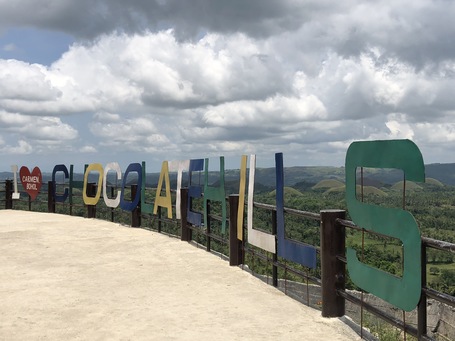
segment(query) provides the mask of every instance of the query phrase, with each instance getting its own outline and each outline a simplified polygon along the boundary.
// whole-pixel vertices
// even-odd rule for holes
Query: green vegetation
[[[404,208],[414,215],[423,236],[455,243],[455,186],[444,185],[438,180],[429,177],[425,184],[406,182],[406,197],[403,201],[403,182],[398,181],[403,175],[395,170],[369,170],[364,170],[363,191],[359,185],[356,191],[358,199],[368,203],[390,207]],[[346,209],[344,183],[344,169],[332,167],[294,167],[285,169],[285,207],[316,213],[324,209]],[[382,238],[377,236],[348,229],[346,245],[356,250],[358,257],[368,264],[398,276],[402,273],[402,253],[400,241],[392,238]],[[455,294],[455,254],[449,253],[427,248],[427,276],[428,286],[450,294]],[[285,214],[286,237],[319,247],[319,221]],[[255,187],[255,201],[275,205],[275,194],[273,183],[275,179],[274,169],[258,169]],[[97,217],[129,225],[131,221],[130,212],[124,212],[119,208],[112,210],[100,204],[97,208]],[[41,194],[36,201],[29,203],[26,194],[22,193],[20,201],[15,201],[14,207],[18,209],[47,212],[47,193]],[[270,232],[272,228],[272,213],[262,209],[254,209],[255,228]],[[87,216],[87,210],[82,202],[81,189],[74,189],[74,204],[71,215]],[[179,234],[179,226],[174,222],[163,221],[159,224],[162,230],[172,234]],[[142,227],[157,229],[158,219],[154,216],[149,217],[145,215],[142,220]],[[232,179],[227,181],[228,193],[238,193],[238,172],[233,171],[231,175],[237,177],[237,182]],[[56,205],[57,213],[70,214],[68,202]],[[146,203],[154,202],[155,190],[146,189]],[[255,272],[266,274],[270,271],[265,263],[263,270],[257,261]],[[194,210],[202,212],[202,200],[193,200]],[[194,233],[195,238],[203,245],[205,236]],[[211,232],[222,236],[215,222]],[[215,202],[211,212],[217,215],[217,207]],[[62,186],[56,190],[61,194],[65,191]],[[354,288],[353,284],[348,280],[348,288]],[[128,199],[131,195],[128,189],[125,194]],[[318,276],[317,270],[311,273]],[[162,216],[167,215],[164,209]],[[350,219],[348,211],[346,219]]]
[[[407,189],[416,188],[406,192],[406,196],[404,201],[402,190],[397,190],[403,183],[392,186],[384,186],[380,189],[372,186],[364,186],[362,199],[360,187],[356,190],[358,199],[368,203],[389,207],[404,208],[414,215],[423,236],[455,243],[455,186],[442,186],[437,182],[431,180],[427,183],[413,186],[410,182],[405,183]],[[402,250],[400,241],[392,238],[383,238],[372,234],[359,232],[347,229],[347,247],[353,248],[357,251],[358,257],[368,264],[400,277],[402,271]],[[295,191],[302,186],[302,182],[296,184],[295,189],[285,188],[285,207],[293,208],[310,212],[318,212],[323,209],[346,209],[344,187],[335,187],[336,180],[328,180],[320,183],[333,184],[333,188],[321,190],[321,186],[310,186],[306,182],[304,191]],[[452,295],[455,295],[455,257],[453,253],[427,248],[427,278],[428,286]],[[319,233],[318,222],[303,218],[297,218],[286,214],[286,237],[314,245],[319,245]],[[274,204],[275,198],[275,191],[261,192],[255,193],[255,201]],[[255,224],[262,225],[261,229],[270,230],[270,223],[261,223],[270,221],[270,217],[254,210]],[[348,280],[348,288],[355,288],[352,283]]]

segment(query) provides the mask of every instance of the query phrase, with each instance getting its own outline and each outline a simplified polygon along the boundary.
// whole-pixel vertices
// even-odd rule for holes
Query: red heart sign
[[[31,173],[27,167],[23,166],[20,169],[20,179],[23,186],[25,190],[30,196],[32,200],[35,200],[40,190],[42,183],[42,175],[40,169],[36,166]]]

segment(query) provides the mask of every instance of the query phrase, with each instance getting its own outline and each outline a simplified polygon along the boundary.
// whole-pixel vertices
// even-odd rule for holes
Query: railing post
[[[12,209],[13,207],[13,201],[12,197],[13,191],[13,184],[12,180],[6,180],[5,183],[5,209]]]
[[[237,266],[243,263],[242,260],[242,242],[238,238],[238,225],[237,221],[238,215],[239,195],[237,194],[235,195],[230,195],[229,198],[229,258],[229,262],[230,266]]]
[[[417,311],[418,313],[418,323],[417,327],[418,333],[418,340],[422,340],[422,337],[427,335],[427,298],[425,292],[421,289],[421,297],[419,302]],[[421,274],[421,279],[422,287],[426,287],[427,280],[426,275],[427,258],[426,245],[423,241],[421,244],[421,269],[422,267]]]
[[[190,228],[188,228],[187,214],[188,202],[188,188],[181,188],[180,197],[181,197],[180,206],[180,210],[181,222],[180,220],[181,226],[181,241],[191,241],[192,235],[191,231],[192,232]]]
[[[158,233],[161,233],[162,229],[162,207],[160,206],[159,205],[157,209],[158,223]]]
[[[274,287],[278,287],[278,268],[276,264],[278,260],[277,251],[275,251],[275,252],[272,257],[273,264],[272,265],[272,283]],[[277,214],[276,210],[272,210],[272,234],[276,236],[277,234]],[[275,238],[275,250],[278,250],[277,249],[276,240]]]
[[[91,197],[95,197],[96,196],[97,188],[96,184],[94,183],[88,183],[87,186],[87,196]],[[96,205],[87,205],[87,212],[88,218],[96,218]]]
[[[342,317],[345,313],[345,299],[337,294],[338,289],[345,290],[345,264],[336,258],[339,255],[343,255],[345,251],[345,227],[336,225],[336,218],[345,219],[346,212],[342,210],[323,210],[320,212],[321,216],[320,245],[321,243],[321,270],[322,300],[322,317]]]
[[[206,230],[206,251],[209,252],[211,251],[211,236],[210,238],[211,230],[211,222],[210,213],[211,215],[210,208],[210,200],[207,200],[207,208],[206,206],[207,214],[207,221],[204,221],[205,226]]]
[[[136,208],[134,208],[131,212],[131,227],[140,227],[141,225],[141,202],[139,199],[139,202]],[[138,187],[136,184],[132,184],[134,185],[131,185],[131,200],[135,200],[134,199],[137,193]]]
[[[48,181],[48,212],[51,213],[55,213],[56,211],[56,207],[53,192],[54,194],[54,182],[52,181]]]

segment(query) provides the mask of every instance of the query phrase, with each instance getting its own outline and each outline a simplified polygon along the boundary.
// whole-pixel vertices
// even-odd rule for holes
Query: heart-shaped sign
[[[30,196],[31,200],[35,200],[40,190],[42,183],[42,175],[40,169],[36,166],[30,174],[28,167],[22,166],[19,173],[21,182],[25,190]]]

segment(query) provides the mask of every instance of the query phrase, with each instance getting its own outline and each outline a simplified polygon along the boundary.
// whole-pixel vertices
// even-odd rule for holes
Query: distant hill
[[[329,179],[327,180],[323,180],[319,181],[316,185],[311,188],[313,189],[328,189],[342,187],[344,186],[344,183],[338,180],[333,179]]]
[[[365,186],[364,185],[363,190],[364,195],[389,196],[388,195],[388,194],[380,189],[377,188],[372,186]],[[345,192],[345,186],[343,185],[344,186],[331,188],[324,192],[324,194],[332,193]],[[361,189],[360,190],[361,185],[357,185],[357,192],[360,193]]]
[[[288,201],[287,199],[294,197],[300,197],[304,195],[299,191],[294,188],[285,186],[283,190],[284,192],[284,196],[286,201]],[[276,195],[276,190],[274,190],[269,193],[270,198],[271,197],[275,197]]]
[[[436,186],[439,187],[444,187],[444,184],[440,181],[436,179],[427,177],[425,183],[425,184],[430,185]]]
[[[411,181],[406,181],[406,185],[405,190],[407,191],[420,190],[423,188],[416,183]],[[393,190],[402,191],[403,189],[404,181],[400,181],[396,183],[390,188]]]
[[[345,183],[345,171],[344,167],[319,166],[297,166],[284,168],[284,176],[285,186],[291,186],[296,188],[301,191],[306,190],[314,186],[323,180],[332,180]],[[404,179],[402,171],[393,169],[376,169],[372,170],[368,169],[364,175],[364,186],[389,187]],[[430,164],[425,166],[426,177],[433,179],[428,182],[436,186],[437,183],[448,185],[455,185],[455,163],[439,164]],[[256,168],[256,187],[265,190],[268,188],[273,189],[276,185],[276,172],[274,167],[268,168]],[[239,178],[239,170],[225,170],[225,179],[229,184],[234,189]],[[146,182],[148,186],[154,186],[158,183],[159,173],[148,173],[146,177]],[[219,176],[217,172],[209,172],[209,183],[212,184],[219,180]],[[193,176],[193,182],[203,184],[204,173],[202,172]],[[13,178],[12,172],[0,172],[0,181]],[[43,182],[48,182],[51,178],[51,173],[43,173]],[[176,178],[175,173],[171,173],[171,182],[175,184]],[[83,174],[75,174],[76,180],[83,180]],[[96,181],[96,176],[90,175],[90,181]],[[131,180],[134,181],[134,172],[131,176]]]

